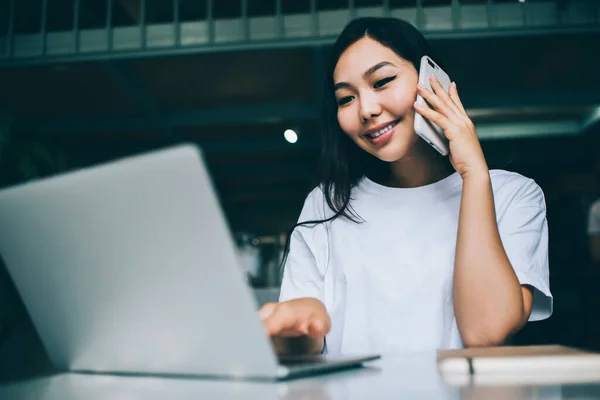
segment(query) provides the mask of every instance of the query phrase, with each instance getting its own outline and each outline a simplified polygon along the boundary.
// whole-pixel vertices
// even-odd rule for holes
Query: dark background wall
[[[261,248],[264,270],[254,286],[276,285],[276,280],[264,278],[278,253],[278,237],[295,222],[306,194],[313,187],[319,148],[319,117],[325,66],[332,40],[350,18],[360,15],[389,15],[406,18],[425,32],[457,84],[464,103],[477,127],[490,167],[508,169],[535,178],[546,194],[550,232],[551,287],[555,297],[555,314],[550,320],[529,325],[514,339],[514,343],[559,343],[588,346],[598,342],[599,298],[595,289],[600,270],[588,257],[586,222],[589,205],[600,195],[597,164],[600,154],[599,138],[600,74],[595,73],[600,62],[600,7],[596,1],[525,1],[375,0],[263,1],[55,0],[0,0],[0,187],[36,179],[183,142],[194,142],[205,150],[207,164],[233,233],[247,232]],[[4,271],[0,289],[0,341],[26,342],[28,321]],[[0,355],[7,370],[18,371],[5,344]],[[290,127],[299,133],[299,141],[293,145],[284,141],[283,132]],[[32,354],[39,354],[39,345],[27,345]]]

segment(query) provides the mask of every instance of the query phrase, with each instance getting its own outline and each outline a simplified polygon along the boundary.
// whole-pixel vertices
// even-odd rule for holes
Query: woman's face
[[[337,118],[341,129],[362,149],[384,161],[392,162],[405,158],[420,140],[413,128],[415,111],[413,105],[416,99],[418,74],[413,64],[402,58],[392,50],[367,36],[348,47],[339,59],[334,71],[335,96],[338,106]]]

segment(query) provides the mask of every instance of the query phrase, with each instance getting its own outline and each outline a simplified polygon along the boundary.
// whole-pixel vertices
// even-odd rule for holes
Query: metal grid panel
[[[520,2],[516,0],[360,0],[274,0],[270,1],[242,0],[166,1],[146,0],[38,0],[27,7],[34,0],[3,0],[0,4],[0,14],[7,16],[0,21],[0,65],[147,56],[166,54],[183,54],[216,51],[317,45],[331,42],[349,20],[362,16],[390,16],[406,19],[424,32],[426,36],[437,38],[442,37],[546,33],[562,30],[586,30],[597,31],[600,27],[600,2],[593,0],[574,0],[567,3],[556,0],[543,0]]]

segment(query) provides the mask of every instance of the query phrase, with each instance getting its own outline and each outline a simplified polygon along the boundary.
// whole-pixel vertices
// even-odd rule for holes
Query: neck
[[[400,160],[390,163],[391,174],[388,182],[389,186],[401,188],[411,188],[423,186],[439,181],[449,175],[448,171],[445,171],[438,161],[438,156],[433,149],[423,141],[415,145],[410,155]]]

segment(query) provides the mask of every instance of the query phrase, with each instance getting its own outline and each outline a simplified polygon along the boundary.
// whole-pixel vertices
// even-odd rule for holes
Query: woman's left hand
[[[454,81],[447,92],[435,77],[431,75],[430,82],[433,92],[419,85],[418,92],[433,108],[415,103],[415,110],[420,114],[440,127],[449,141],[450,150],[449,155],[451,163],[458,173],[464,178],[471,175],[488,175],[489,172],[486,161],[477,136],[475,127],[461,103]]]

